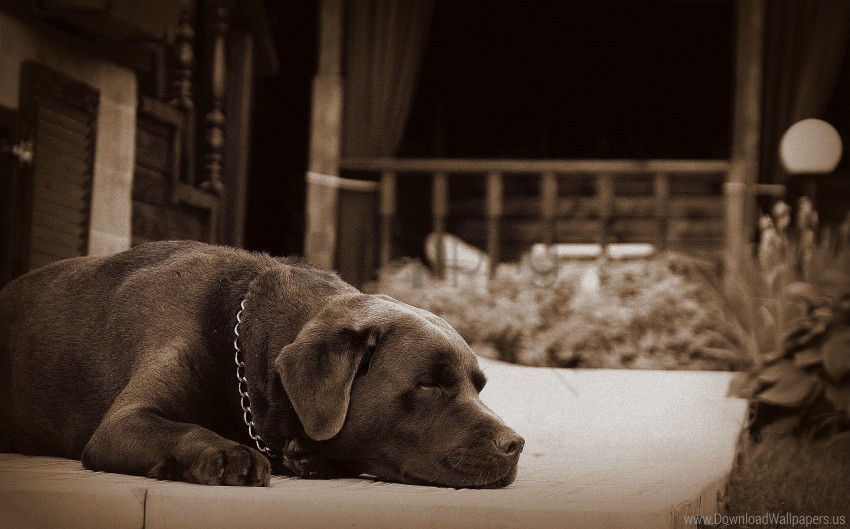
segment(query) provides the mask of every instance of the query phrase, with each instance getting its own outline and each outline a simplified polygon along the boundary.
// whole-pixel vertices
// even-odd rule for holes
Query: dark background
[[[733,51],[733,8],[728,0],[676,0],[573,2],[486,2],[482,0],[437,0],[417,93],[399,155],[412,156],[547,158],[728,158],[730,142]],[[251,178],[245,246],[281,255],[302,252],[304,221],[304,177],[307,163],[311,88],[317,53],[316,1],[268,2],[267,6],[282,68],[276,77],[260,80],[255,87],[255,117],[252,139]]]

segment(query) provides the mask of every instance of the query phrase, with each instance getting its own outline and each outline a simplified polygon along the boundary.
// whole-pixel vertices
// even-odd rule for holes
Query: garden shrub
[[[847,221],[834,231],[824,230],[818,240],[816,215],[807,199],[802,199],[793,230],[790,221],[790,208],[779,202],[770,216],[763,216],[760,223],[761,237],[756,259],[738,263],[741,276],[751,276],[755,279],[743,293],[752,300],[750,310],[755,313],[744,319],[752,336],[750,343],[759,344],[754,371],[740,377],[735,386],[736,394],[752,399],[753,412],[750,434],[757,439],[765,426],[780,419],[790,429],[815,435],[836,433],[850,428],[850,266],[847,244]]]
[[[526,365],[570,367],[624,367],[666,369],[738,369],[741,365],[740,355],[728,354],[732,342],[724,336],[717,315],[723,310],[697,281],[687,275],[692,266],[686,259],[671,255],[640,261],[577,262],[563,265],[548,274],[538,273],[525,263],[500,266],[489,284],[472,277],[438,279],[419,261],[406,260],[393,263],[380,272],[379,280],[369,288],[438,314],[454,326],[479,354]]]

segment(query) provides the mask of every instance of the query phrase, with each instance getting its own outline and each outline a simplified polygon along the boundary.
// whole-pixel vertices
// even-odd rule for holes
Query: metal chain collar
[[[240,396],[240,404],[243,411],[243,418],[248,430],[249,435],[256,445],[258,449],[269,457],[275,457],[275,453],[261,438],[257,431],[252,418],[252,411],[250,406],[247,381],[245,375],[245,362],[241,359],[242,353],[239,344],[239,327],[242,322],[242,314],[245,308],[246,299],[240,303],[240,309],[236,315],[237,322],[234,328],[235,339],[233,343],[235,351],[236,374],[238,381],[238,388]]]

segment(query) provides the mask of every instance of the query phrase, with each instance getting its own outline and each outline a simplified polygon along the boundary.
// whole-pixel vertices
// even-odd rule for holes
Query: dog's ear
[[[285,390],[306,433],[312,440],[321,441],[330,439],[340,431],[347,415],[352,384],[361,365],[368,365],[377,342],[377,331],[362,326],[355,328],[321,318],[308,323],[297,336],[294,342],[284,348],[274,362]]]

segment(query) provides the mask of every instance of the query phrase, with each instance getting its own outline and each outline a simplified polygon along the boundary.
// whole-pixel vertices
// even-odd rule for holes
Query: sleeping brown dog
[[[208,484],[267,485],[271,472],[318,478],[367,475],[395,482],[461,487],[500,487],[513,482],[524,441],[478,399],[485,379],[470,348],[451,326],[437,316],[384,296],[366,295],[331,274],[296,261],[192,242],[149,243],[110,257],[83,257],[54,263],[15,280],[0,291],[0,450],[80,459],[89,469]]]

